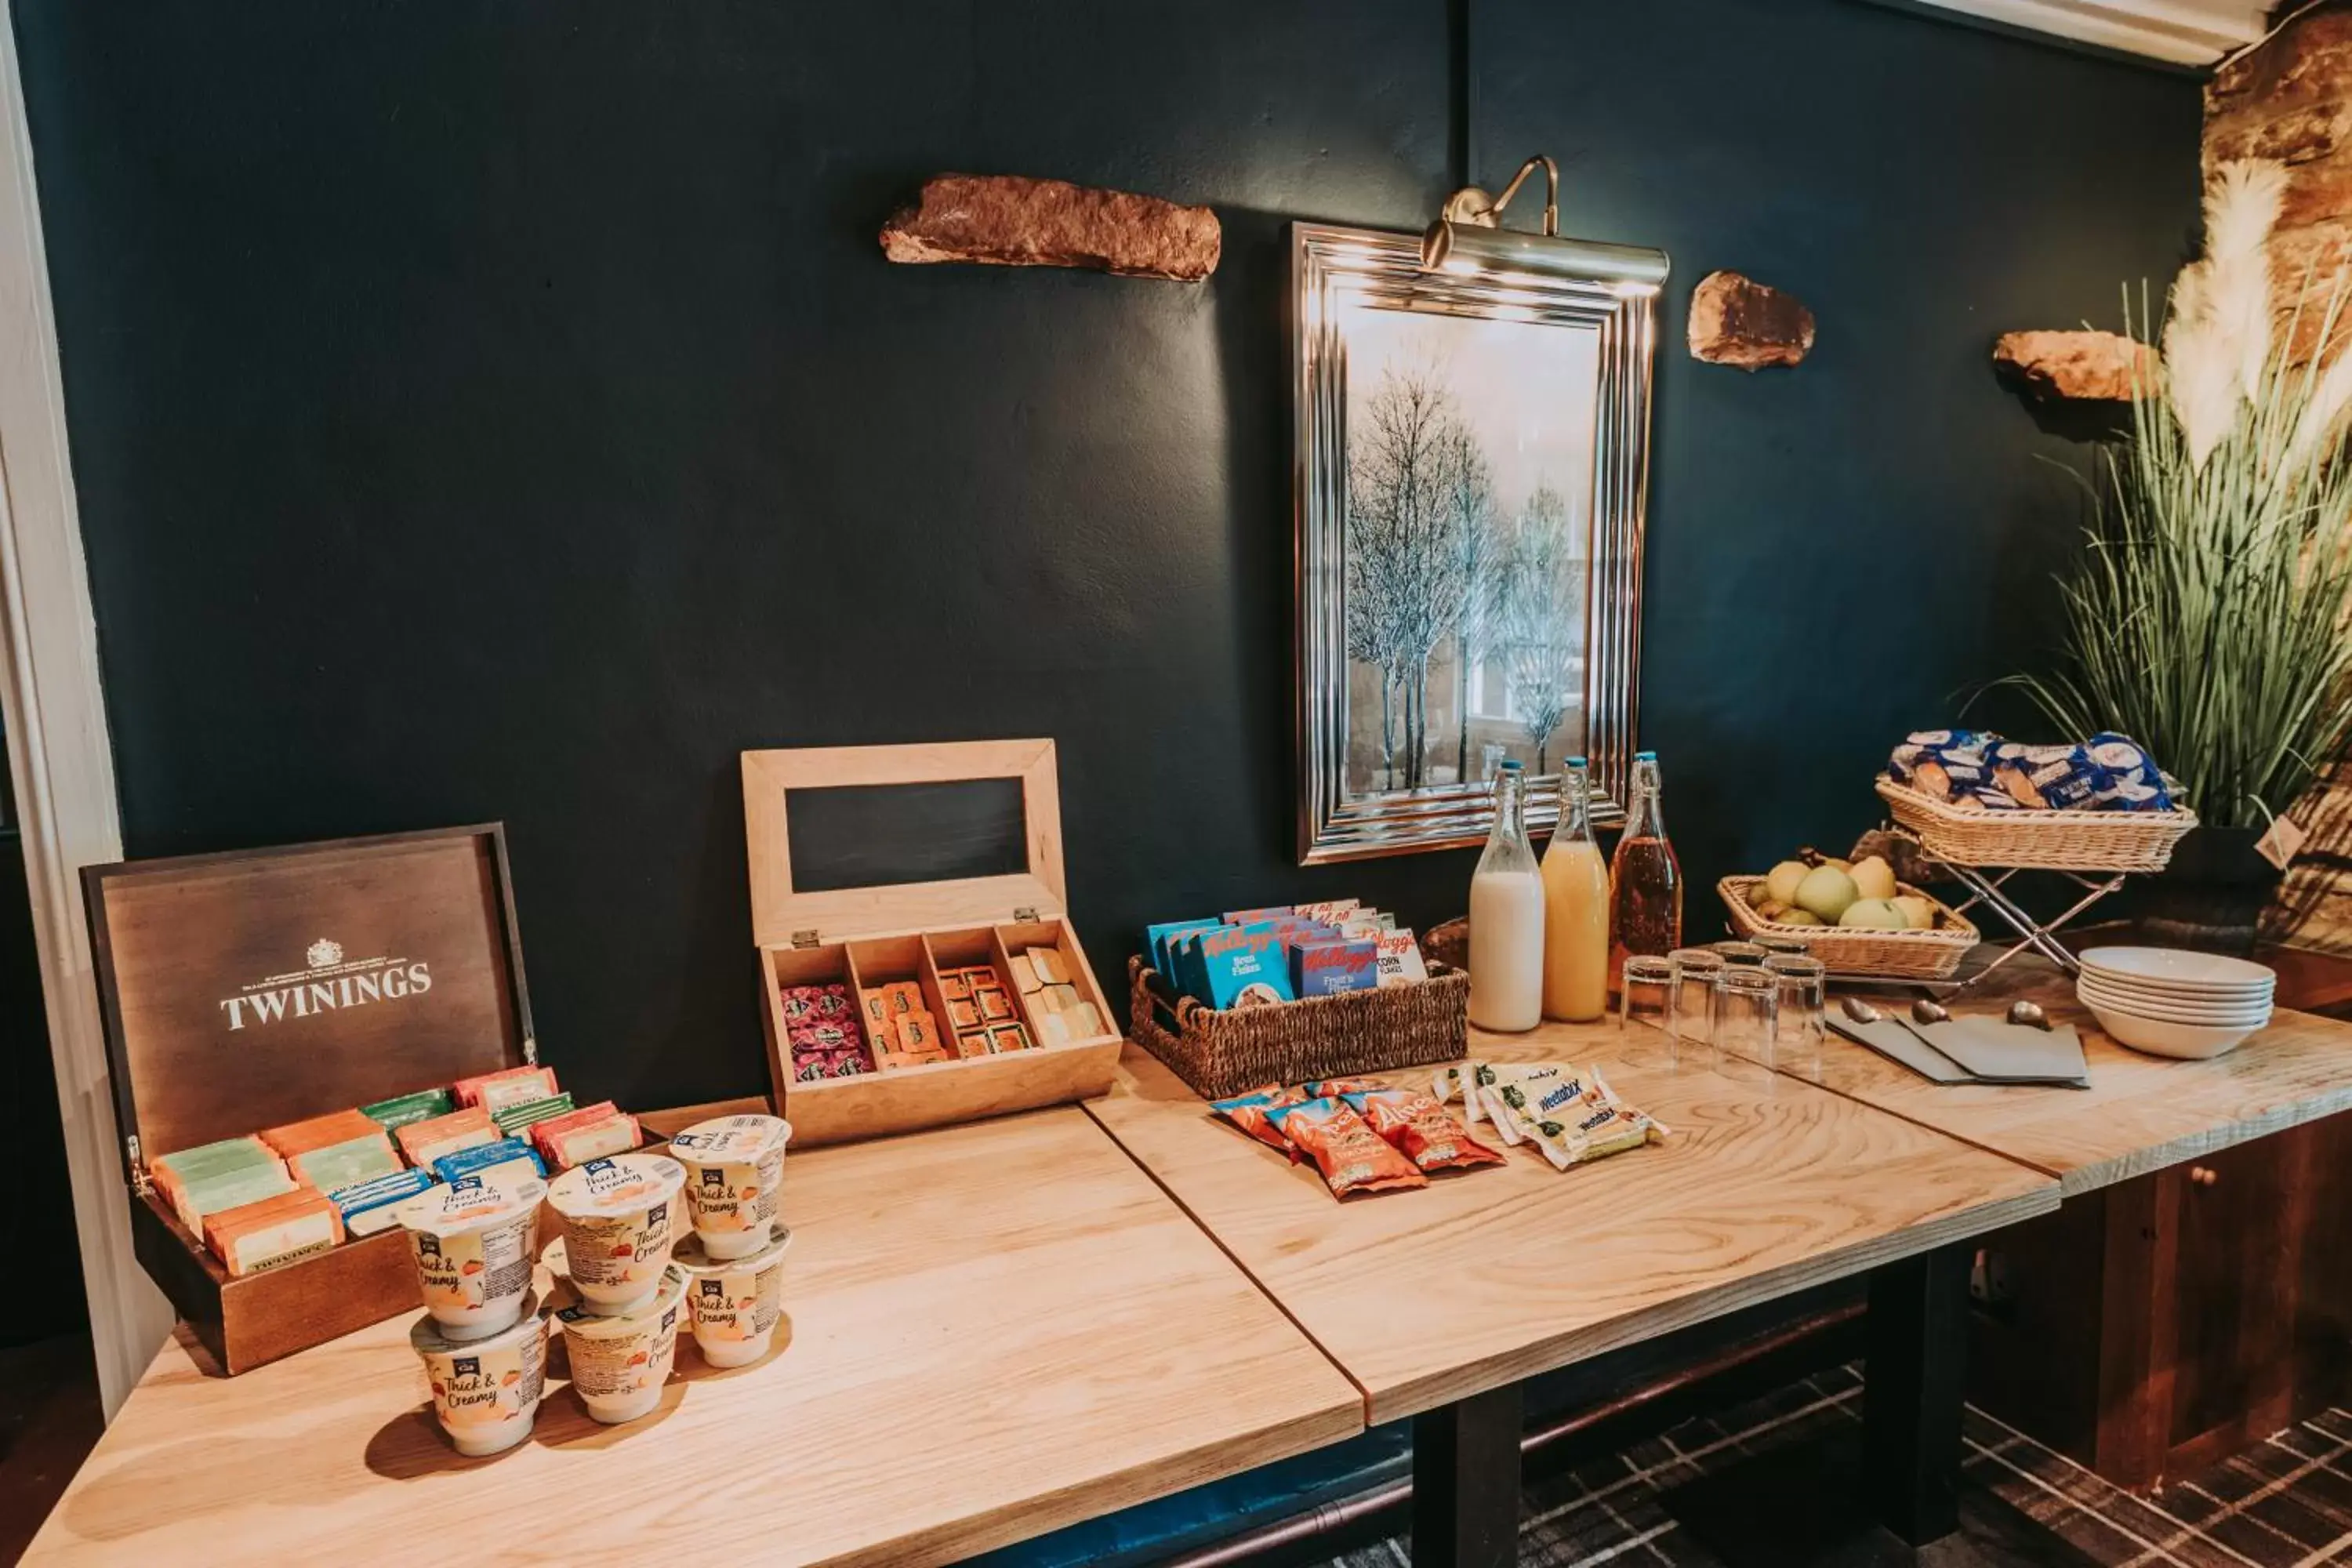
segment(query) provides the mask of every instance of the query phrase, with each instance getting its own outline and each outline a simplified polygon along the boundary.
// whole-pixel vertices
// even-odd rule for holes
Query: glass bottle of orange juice
[[[1606,1012],[1609,972],[1610,889],[1608,868],[1590,826],[1589,765],[1581,756],[1565,761],[1560,791],[1560,817],[1540,866],[1545,898],[1543,1013],[1549,1019],[1578,1022],[1598,1019]]]

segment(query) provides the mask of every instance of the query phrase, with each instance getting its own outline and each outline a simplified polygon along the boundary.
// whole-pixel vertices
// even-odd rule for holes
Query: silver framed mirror
[[[1307,865],[1476,844],[1491,828],[1491,776],[1504,757],[1518,758],[1528,776],[1528,826],[1547,830],[1558,816],[1561,759],[1590,758],[1597,821],[1621,820],[1633,735],[1656,297],[1668,266],[1664,252],[1503,231],[1510,246],[1425,267],[1421,236],[1299,223],[1292,226],[1297,579],[1296,700],[1300,763],[1299,859]]]

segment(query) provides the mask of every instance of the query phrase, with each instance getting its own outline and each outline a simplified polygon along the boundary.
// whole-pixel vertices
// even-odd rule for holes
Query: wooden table
[[[796,1238],[787,1264],[785,1342],[766,1363],[728,1373],[707,1368],[682,1334],[678,1373],[656,1415],[619,1428],[593,1425],[567,1387],[551,1387],[530,1441],[492,1460],[460,1459],[433,1426],[404,1317],[231,1380],[205,1375],[179,1342],[162,1352],[34,1542],[28,1563],[247,1561],[410,1562],[421,1553],[629,1564],[671,1557],[688,1542],[747,1563],[938,1564],[1339,1440],[1363,1428],[1361,1396],[1084,1114],[1066,1108],[790,1157],[784,1209]]]
[[[2289,1010],[2227,1056],[2201,1063],[2155,1058],[2117,1046],[2074,999],[2074,985],[2045,960],[2027,956],[2004,968],[1954,1005],[1997,1015],[2010,999],[2028,995],[2082,1033],[2091,1089],[1934,1085],[1853,1043],[1833,1037],[1803,1076],[1838,1092],[2057,1177],[2065,1212],[2017,1228],[1994,1241],[1998,1301],[1974,1320],[1973,1399],[2121,1486],[2143,1489],[2199,1469],[2340,1396],[2346,1373],[2345,1333],[2352,1325],[2352,1263],[2339,1263],[2341,1215],[2352,1194],[2352,1024]]]
[[[1951,1352],[1958,1315],[1918,1316],[1967,1258],[1955,1243],[2056,1207],[2053,1179],[1859,1103],[1750,1067],[1736,1079],[1694,1064],[1670,1069],[1627,1065],[1611,1028],[1549,1024],[1525,1037],[1472,1035],[1472,1057],[1599,1064],[1617,1091],[1674,1130],[1667,1142],[1562,1173],[1523,1147],[1504,1166],[1442,1175],[1425,1190],[1333,1201],[1315,1172],[1227,1127],[1153,1058],[1129,1047],[1112,1094],[1087,1108],[1361,1388],[1370,1422],[1416,1415],[1416,1563],[1475,1561],[1496,1542],[1462,1540],[1468,1512],[1516,1522],[1517,1384],[1522,1378],[1817,1282],[1891,1265],[1885,1292],[1874,1287],[1874,1317],[1897,1335],[1937,1335],[1937,1353]],[[1912,1440],[1899,1440],[1900,1391],[1874,1378],[1874,1447],[1906,1461],[1958,1456],[1958,1372],[1948,1386],[1913,1389]],[[1919,1399],[1949,1406],[1921,1417]]]
[[[1788,1069],[1834,1091],[2051,1174],[2069,1197],[2352,1108],[2352,1025],[2292,1011],[2279,1010],[2270,1026],[2226,1056],[2206,1062],[2176,1061],[2129,1050],[2108,1038],[2074,996],[2074,988],[2044,960],[2021,956],[1955,1005],[1963,1012],[1997,1014],[2018,996],[2038,1000],[2055,1022],[2075,1024],[2082,1037],[2092,1087],[2086,1091],[2012,1086],[1938,1086],[1854,1043],[1832,1035],[1819,1065]]]

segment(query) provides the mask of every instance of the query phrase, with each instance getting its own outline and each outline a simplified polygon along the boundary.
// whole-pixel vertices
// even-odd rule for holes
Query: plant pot
[[[2150,942],[2214,952],[2243,953],[2252,949],[2261,917],[2276,892],[2284,874],[2254,850],[2264,829],[2200,826],[2186,833],[2175,848],[2166,870],[2145,879],[2139,900],[2140,924]]]

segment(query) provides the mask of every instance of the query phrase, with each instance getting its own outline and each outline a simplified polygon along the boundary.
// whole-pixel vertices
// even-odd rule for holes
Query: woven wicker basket
[[[1165,983],[1138,958],[1130,958],[1131,1038],[1163,1062],[1203,1099],[1223,1099],[1271,1084],[1284,1085],[1460,1059],[1466,1055],[1466,1005],[1470,980],[1465,973],[1433,963],[1430,980],[1422,983],[1227,1011],[1212,1009],[1189,997],[1178,997],[1171,1009]]]
[[[1733,877],[1719,880],[1717,889],[1727,908],[1732,928],[1743,939],[1769,935],[1797,939],[1834,974],[1922,980],[1948,979],[1981,938],[1976,927],[1946,905],[1912,886],[1898,884],[1899,893],[1927,898],[1939,912],[1938,925],[1933,930],[1889,931],[1794,925],[1763,919],[1749,901],[1750,891],[1760,887],[1760,878]]]
[[[1963,810],[1882,776],[1875,786],[1897,824],[1917,835],[1925,850],[1937,859],[1961,866],[2126,872],[2163,870],[2178,841],[2199,823],[2193,812],[2021,810],[2011,811]]]

